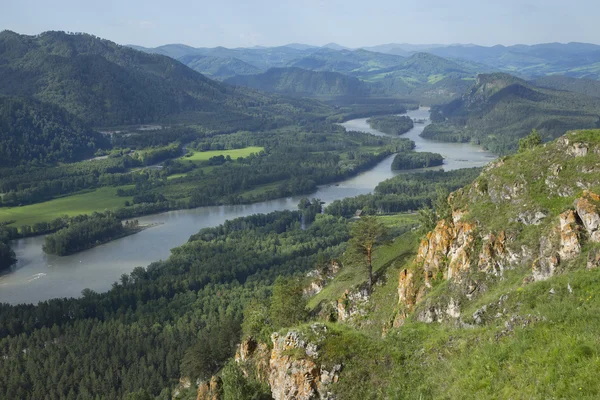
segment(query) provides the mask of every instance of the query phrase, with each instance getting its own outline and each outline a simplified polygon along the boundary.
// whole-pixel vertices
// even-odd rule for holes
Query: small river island
[[[391,166],[392,170],[407,170],[442,166],[444,162],[444,158],[440,153],[424,152],[405,152],[403,153],[398,153],[394,159]]]
[[[383,116],[375,116],[368,119],[367,118],[367,122],[371,128],[375,129],[387,134],[392,135],[401,135],[408,132],[414,128],[414,124],[413,120],[410,116],[402,115],[404,116],[392,115],[385,115]]]
[[[67,226],[52,234],[46,235],[43,247],[43,251],[48,254],[63,256],[74,254],[100,245],[105,243],[137,233],[151,225],[140,226],[137,220],[131,221],[127,221],[123,224],[114,214],[110,212],[104,213],[95,213],[91,215],[82,215],[72,218]]]

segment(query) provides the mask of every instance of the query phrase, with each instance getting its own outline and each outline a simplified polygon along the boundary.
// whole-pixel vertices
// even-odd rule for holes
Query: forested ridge
[[[329,108],[324,105],[309,101],[287,99],[242,88],[236,88],[213,81],[173,59],[159,55],[145,53],[86,34],[70,34],[52,31],[35,36],[20,35],[10,31],[2,31],[0,35],[0,94],[35,98],[61,107],[93,126],[107,126],[136,124],[168,120],[175,121],[195,121],[209,130],[228,131],[251,127],[258,128],[283,126],[297,122],[297,118],[317,118],[324,117]]]
[[[314,96],[369,96],[371,93],[371,85],[356,78],[335,72],[325,71],[312,71],[295,67],[287,68],[273,68],[261,74],[236,76],[225,80],[226,83],[254,88],[263,91],[297,95]]]
[[[546,141],[554,139],[570,129],[597,128],[600,124],[600,99],[572,92],[542,88],[510,75],[501,73],[480,75],[475,83],[462,97],[447,104],[432,108],[432,119],[435,123],[426,127],[421,136],[430,139],[459,142],[472,141],[498,154],[509,154],[517,151],[519,139],[530,133],[532,129],[537,129]]]
[[[110,140],[91,129],[80,120],[57,106],[29,99],[0,96],[0,167],[11,167],[33,161],[38,164],[52,164],[58,162],[70,162],[90,157],[97,151],[110,146]]]

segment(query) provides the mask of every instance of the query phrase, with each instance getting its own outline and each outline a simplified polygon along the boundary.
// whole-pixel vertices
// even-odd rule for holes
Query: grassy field
[[[177,173],[179,174],[174,174],[167,177],[167,180],[171,180],[187,176],[187,173]]]
[[[116,195],[117,187],[104,187],[94,191],[56,199],[41,203],[18,207],[4,207],[0,208],[0,221],[6,221],[15,220],[12,226],[31,225],[39,222],[50,221],[64,215],[74,216],[80,214],[87,214],[97,211],[103,211],[107,209],[115,209],[124,206],[125,201],[131,201],[132,197],[119,197]]]
[[[418,244],[417,236],[414,232],[410,232],[396,238],[392,243],[378,248],[375,253],[373,261],[373,271],[375,275],[382,274],[386,272],[393,271],[391,274],[394,278],[391,284],[394,289],[397,287],[397,280],[396,275],[398,266],[413,256]],[[346,289],[362,284],[367,281],[367,275],[366,270],[363,265],[345,264],[334,280],[329,283],[320,293],[309,299],[308,308],[312,310],[322,301],[334,301],[341,297]],[[403,225],[411,225],[416,222],[416,215],[410,214],[398,214],[391,216],[384,216],[378,217],[384,224],[390,228],[397,228]],[[397,303],[382,302],[382,304],[391,304],[392,308]]]
[[[179,159],[183,161],[188,161],[196,163],[201,163],[208,160],[212,157],[222,155],[226,157],[229,156],[233,159],[243,158],[248,156],[253,153],[259,153],[265,149],[262,147],[247,147],[242,149],[226,150],[218,150],[199,152],[195,152],[190,156],[184,156]]]

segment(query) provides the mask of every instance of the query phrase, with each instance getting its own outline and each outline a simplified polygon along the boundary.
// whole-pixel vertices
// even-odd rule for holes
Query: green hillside
[[[592,79],[576,78],[559,75],[553,75],[544,77],[533,80],[532,83],[540,87],[558,90],[569,91],[583,94],[592,97],[600,97],[600,81]]]
[[[322,71],[337,72],[349,74],[355,74],[368,72],[374,70],[378,70],[391,67],[403,63],[404,57],[380,53],[371,52],[364,50],[337,50],[322,48],[305,57],[297,59],[289,63],[289,66],[318,71]]]
[[[599,127],[600,118],[600,100],[575,93],[542,88],[507,74],[481,74],[473,85],[461,98],[442,106],[434,108],[434,121],[438,122],[427,127],[421,136],[432,139],[451,141],[474,141],[483,145],[495,153],[504,154],[516,151],[519,138],[525,136],[533,129],[537,129],[546,140],[554,139],[568,129]]]
[[[490,68],[469,62],[457,62],[426,53],[416,53],[396,66],[381,70],[360,74],[360,78],[374,85],[380,93],[414,98],[428,104],[435,104],[449,101],[459,97],[472,83],[472,79],[480,72],[484,72]]]
[[[371,86],[358,79],[350,76],[334,72],[323,72],[311,71],[295,67],[293,68],[273,68],[262,74],[254,75],[237,76],[226,80],[227,84],[246,86],[263,91],[280,93],[294,95],[317,96],[369,96],[371,92]]]
[[[92,130],[80,120],[57,106],[46,104],[33,100],[0,96],[0,167],[14,166],[32,161],[44,164],[73,161],[92,156],[98,149],[110,147],[109,140],[99,133]]]
[[[600,46],[593,44],[572,42],[570,43],[551,43],[532,45],[497,46],[487,47],[474,45],[470,46],[459,45],[430,48],[425,51],[447,58],[467,60],[473,62],[484,64],[495,70],[530,78],[534,78],[557,74],[580,78],[598,79],[600,75]]]
[[[209,129],[229,130],[242,128],[255,129],[266,124],[290,124],[297,115],[321,107],[324,111],[326,106],[309,103],[292,102],[241,88],[237,89],[211,80],[178,62],[165,56],[145,53],[85,34],[67,34],[63,32],[46,32],[37,36],[26,36],[7,31],[0,33],[0,94],[28,97],[58,105],[90,124],[98,126],[122,125],[166,121],[186,121],[197,122]]]
[[[238,75],[244,75],[257,74],[262,72],[260,69],[239,59],[231,57],[216,57],[197,55],[186,55],[179,58],[178,60],[192,69],[198,72],[208,76],[214,79],[223,80]]]

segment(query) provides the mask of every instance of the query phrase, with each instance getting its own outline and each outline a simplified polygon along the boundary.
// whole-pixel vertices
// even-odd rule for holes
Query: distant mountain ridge
[[[307,57],[320,50],[345,51],[368,51],[375,53],[407,57],[416,53],[425,52],[446,58],[481,64],[492,70],[507,72],[529,78],[545,76],[551,74],[562,74],[567,76],[600,79],[600,45],[572,42],[570,43],[551,43],[531,45],[511,45],[481,46],[473,44],[453,44],[449,45],[435,44],[414,45],[403,43],[392,43],[353,49],[333,43],[320,47],[295,43],[283,46],[260,49],[229,49],[235,52],[228,55],[236,57],[265,71],[269,68],[290,65],[292,61]],[[184,50],[191,54],[215,55],[217,49],[196,49],[181,45],[169,45],[151,49],[139,49],[144,51],[155,52],[176,58],[181,57]],[[250,50],[257,50],[279,55],[273,60],[264,59],[261,65],[253,62],[245,55],[239,55]],[[300,52],[296,54],[285,53],[285,50]],[[294,65],[305,68],[306,66]]]
[[[312,71],[294,67],[286,68],[273,68],[263,73],[256,75],[237,76],[224,81],[229,84],[247,86],[256,89],[269,92],[274,92],[291,95],[328,96],[367,96],[372,93],[372,89],[369,84],[365,83],[354,77],[335,72],[321,71]]]
[[[165,120],[192,120],[211,130],[216,129],[221,130],[254,129],[268,125],[267,120],[275,124],[291,124],[295,114],[325,106],[297,100],[284,99],[243,88],[236,88],[211,80],[174,59],[158,54],[149,54],[86,34],[67,34],[63,32],[46,32],[36,36],[27,36],[8,31],[0,32],[0,95],[26,97],[57,105],[89,124],[95,126],[108,126],[147,123]],[[223,73],[221,66],[215,65],[215,73]],[[240,68],[245,67],[240,61]]]

